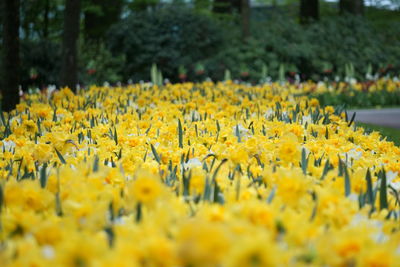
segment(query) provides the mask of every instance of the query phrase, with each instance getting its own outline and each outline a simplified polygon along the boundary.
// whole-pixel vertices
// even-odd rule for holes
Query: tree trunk
[[[20,63],[19,52],[19,16],[20,0],[2,0],[4,14],[3,19],[3,37],[4,35],[3,44],[3,78],[4,78],[2,86],[2,109],[8,112],[14,109],[19,102]]]
[[[339,6],[340,14],[346,14],[359,15],[363,15],[364,11],[364,1],[362,0],[340,0],[339,2]]]
[[[315,21],[319,20],[319,1],[317,0],[300,0],[300,23],[303,24],[307,24],[313,21]]]
[[[249,0],[241,0],[241,11],[242,29],[242,36],[243,40],[247,40],[250,35],[250,7]]]
[[[77,43],[79,35],[80,23],[80,0],[66,0],[66,4],[64,14],[64,30],[63,34],[62,57],[62,61],[60,81],[60,85],[69,87],[71,90],[76,91],[76,86],[78,82],[78,78],[77,61],[78,61],[77,54]]]

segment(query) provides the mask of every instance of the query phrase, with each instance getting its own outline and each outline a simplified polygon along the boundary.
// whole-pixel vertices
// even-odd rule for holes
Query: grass
[[[359,106],[356,105],[352,106],[346,106],[346,110],[379,110],[395,108],[400,108],[400,105],[386,105],[368,106]],[[328,103],[327,105],[329,105]]]
[[[393,141],[397,146],[400,146],[400,129],[396,129],[387,127],[370,124],[365,123],[357,122],[357,126],[361,126],[362,127],[368,131],[378,131],[383,135],[381,136],[387,137],[388,142],[389,141]]]

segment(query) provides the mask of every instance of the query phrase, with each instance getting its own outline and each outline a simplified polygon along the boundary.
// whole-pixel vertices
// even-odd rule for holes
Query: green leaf
[[[56,215],[61,217],[62,216],[63,216],[62,206],[60,194],[61,188],[60,184],[59,169],[57,169],[57,192],[55,194],[55,198],[56,206],[55,204]]]
[[[217,203],[222,204],[224,203],[224,199],[220,197],[220,189],[218,184],[217,181],[214,181],[213,190],[213,203]]]
[[[211,157],[216,158],[216,155],[212,153],[207,154],[203,159],[202,162],[204,162],[207,158]]]
[[[258,154],[256,154],[255,153],[254,158],[256,158],[257,162],[257,164],[263,168],[264,168],[264,164],[262,163],[260,158]]]
[[[189,174],[187,177],[184,173],[182,177],[183,183],[183,196],[188,196],[190,192],[190,184],[192,173],[190,169]]]
[[[113,135],[115,143],[116,143],[117,146],[118,144],[118,137],[116,128],[114,128],[114,135]]]
[[[372,182],[370,170],[368,168],[366,176],[367,186],[367,193],[366,191],[367,199],[367,203],[369,203],[372,207],[373,210],[374,208],[374,196]]]
[[[387,182],[385,169],[381,171],[381,175],[380,192],[380,210],[384,209],[388,209],[387,189]]]
[[[136,210],[136,215],[135,220],[137,223],[141,221],[142,217],[142,205],[139,201],[139,203],[137,203]]]
[[[351,184],[350,177],[348,171],[347,166],[344,166],[344,171],[345,187],[345,195],[346,197],[350,195],[351,193]]]
[[[154,146],[152,145],[154,144],[150,144],[153,155],[156,161],[160,164],[161,164],[161,160]]]
[[[308,159],[306,155],[306,151],[304,147],[302,150],[301,165],[304,176],[305,174],[306,176],[307,172]]]
[[[400,205],[400,199],[399,194],[395,188],[390,185],[388,186],[390,190],[391,188],[392,193],[395,197],[396,201],[396,205]]]
[[[146,151],[143,158],[143,162],[145,162],[147,158],[148,150],[148,148],[146,148]]]
[[[180,119],[178,119],[178,131],[179,147],[182,148],[183,148],[183,134],[182,125]]]
[[[58,192],[55,194],[56,208],[56,215],[61,217],[63,214],[61,200],[60,196],[60,192]]]
[[[285,80],[285,68],[284,64],[280,64],[279,69],[279,80],[282,84]]]
[[[273,187],[270,194],[269,195],[267,199],[267,203],[270,204],[274,198],[275,196],[276,191],[276,187]]]
[[[232,80],[231,79],[231,74],[230,70],[226,69],[225,72],[224,77],[224,81]]]
[[[96,155],[94,159],[93,170],[93,172],[97,172],[99,169],[99,157]]]
[[[156,64],[152,64],[151,71],[151,80],[154,85],[157,85],[158,83],[158,71],[157,66]]]
[[[352,123],[353,123],[356,116],[356,112],[354,112],[351,118],[351,119],[348,124],[348,127],[350,127]]]
[[[108,209],[109,211],[110,219],[111,223],[113,223],[115,219],[114,208],[114,206],[113,201],[110,201]]]
[[[161,70],[159,70],[157,74],[157,84],[158,86],[162,86],[163,84],[163,75]]]
[[[240,131],[239,132],[239,127],[240,126],[236,125],[235,130],[235,134],[237,138],[239,144],[241,142]]]
[[[57,114],[56,113],[57,109],[54,109],[53,114],[52,122],[53,120],[53,122],[57,122]]]
[[[59,158],[61,163],[64,164],[66,164],[66,162],[64,158],[60,152],[55,148],[56,153],[58,157]]]
[[[320,180],[324,180],[330,168],[330,164],[329,159],[327,159],[325,164],[324,167],[323,172],[321,176]]]
[[[211,183],[209,183],[209,191],[207,194],[207,198],[205,195],[205,199],[207,200],[210,200],[215,202],[219,202],[218,194],[220,190],[218,185],[216,181],[216,178],[219,170],[224,163],[228,161],[227,160],[226,158],[222,160],[215,170],[212,177]],[[212,199],[209,198],[212,197]]]
[[[344,172],[344,164],[340,157],[339,156],[338,167],[338,176],[341,176],[339,177],[343,176]]]
[[[313,221],[316,216],[318,208],[318,199],[317,195],[314,190],[311,194],[312,196],[312,198],[315,203],[314,207],[313,208],[312,213],[309,220],[312,221]]]
[[[0,214],[1,214],[4,203],[4,193],[3,188],[0,184]]]
[[[0,118],[3,125],[4,126],[6,126],[6,122],[3,111],[2,110],[1,108],[0,111]]]
[[[150,125],[146,131],[145,132],[145,133],[147,136],[152,127],[151,123]]]
[[[37,121],[38,133],[40,137],[42,134],[41,126],[41,122],[39,118]]]
[[[113,229],[110,225],[109,227],[105,227],[104,230],[107,236],[109,247],[112,248],[114,244],[115,236],[115,234]]]
[[[44,163],[41,170],[40,171],[40,182],[41,188],[45,188],[46,187],[47,179],[47,175],[46,171],[47,167],[47,163]]]
[[[211,187],[208,175],[206,178],[204,192],[203,196],[203,200],[209,200],[210,198],[211,191]]]
[[[219,165],[217,167],[213,174],[212,178],[212,182],[214,182],[216,179],[218,172],[222,165],[228,161],[228,159],[224,158],[226,159],[223,159]]]
[[[189,161],[190,157],[190,148],[189,148],[186,155],[185,159],[185,163]]]
[[[261,82],[265,82],[267,78],[268,74],[268,68],[266,64],[264,63],[262,64],[261,75]]]

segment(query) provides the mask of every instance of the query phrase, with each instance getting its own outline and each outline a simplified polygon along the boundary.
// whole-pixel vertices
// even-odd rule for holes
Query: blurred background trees
[[[1,86],[3,98],[1,102],[3,110],[8,111],[12,110],[19,101],[19,97],[18,90],[20,81],[19,76],[20,63],[19,56],[19,12],[20,4],[19,0],[3,0],[1,4],[2,12],[1,11],[3,25],[2,30],[3,35],[2,44],[2,76],[1,74],[2,79]]]
[[[151,66],[154,62],[170,81],[191,80],[199,80],[209,77],[216,80],[224,79],[225,70],[229,69],[233,78],[257,82],[265,75],[277,80],[282,73],[289,79],[333,79],[346,76],[345,64],[354,64],[356,78],[363,79],[368,66],[381,75],[399,71],[400,41],[400,3],[395,0],[378,1],[342,0],[330,2],[314,0],[261,0],[257,1],[243,0],[174,0],[170,1],[152,0],[22,0],[15,16],[7,16],[11,2],[14,6],[18,1],[1,0],[2,25],[0,29],[1,37],[2,70],[0,76],[3,97],[17,90],[15,84],[21,85],[24,91],[30,88],[43,88],[50,84],[74,88],[76,84],[86,85],[95,84],[148,80]],[[10,37],[15,31],[16,22],[19,38]]]

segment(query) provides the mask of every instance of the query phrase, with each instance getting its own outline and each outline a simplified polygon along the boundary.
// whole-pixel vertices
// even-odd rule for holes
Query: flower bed
[[[311,83],[304,85],[304,89],[314,97],[318,99],[322,105],[345,105],[349,107],[369,108],[374,107],[400,106],[400,81],[397,79],[392,79],[382,78],[375,81],[355,82],[347,83],[343,82],[326,84],[321,83],[317,84]]]
[[[319,106],[318,100],[295,96],[285,87],[268,85],[252,87],[228,83],[178,84],[161,87],[137,84],[124,88],[106,88],[92,87],[75,95],[67,89],[56,92],[49,98],[44,94],[31,94],[9,115],[2,116],[1,188],[0,201],[0,261],[3,266],[168,266],[286,266],[290,265],[345,266],[394,266],[400,257],[399,250],[400,234],[399,230],[400,148],[382,139],[377,131],[368,135],[338,108]]]

